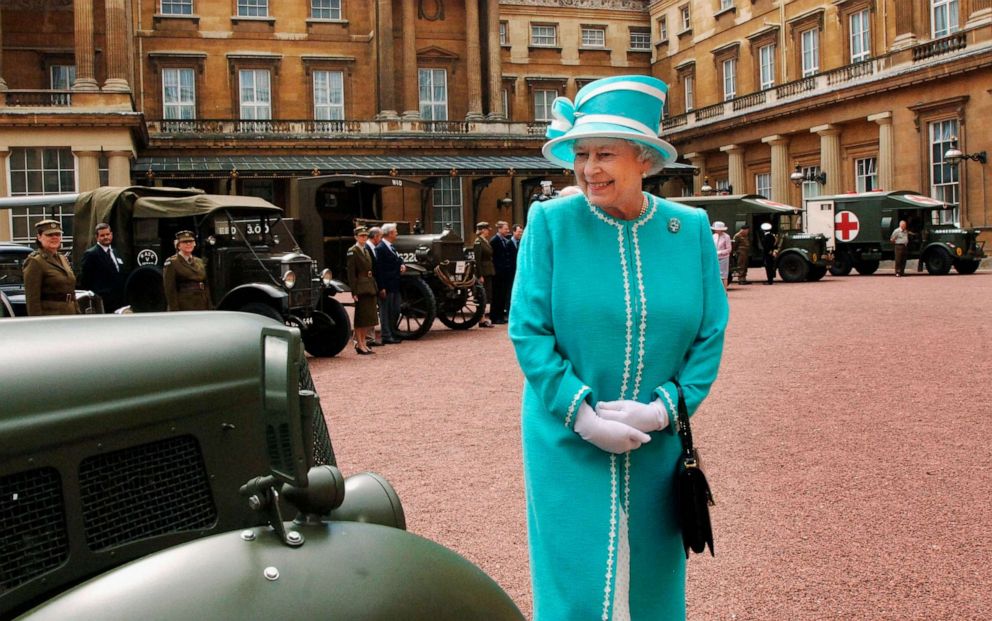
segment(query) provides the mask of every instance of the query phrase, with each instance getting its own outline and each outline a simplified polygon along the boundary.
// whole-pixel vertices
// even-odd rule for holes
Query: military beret
[[[487,229],[491,228],[491,226],[488,222],[484,221],[481,221],[477,223],[475,227],[477,231],[480,230]]]
[[[37,234],[44,234],[54,232],[63,233],[61,225],[57,220],[47,219],[37,222],[35,225]]]
[[[183,230],[176,233],[175,238],[177,242],[186,241],[195,241],[195,236],[191,231],[187,230]]]
[[[354,234],[355,236],[362,235],[368,235],[368,231],[367,227],[363,226],[359,226],[354,229]]]

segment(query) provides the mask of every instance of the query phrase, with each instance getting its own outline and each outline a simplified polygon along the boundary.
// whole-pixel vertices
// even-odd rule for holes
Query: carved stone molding
[[[597,9],[613,9],[637,11],[647,11],[649,0],[500,0],[500,5],[537,6],[568,8]]]
[[[71,11],[73,8],[73,0],[0,0],[0,8],[14,10],[49,11],[66,10]]]

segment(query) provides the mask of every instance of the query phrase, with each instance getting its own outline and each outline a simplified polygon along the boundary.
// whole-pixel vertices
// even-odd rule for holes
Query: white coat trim
[[[573,398],[566,413],[564,424],[566,427],[570,427],[571,420],[576,411],[578,403],[582,394],[590,388],[584,384],[576,393]]]

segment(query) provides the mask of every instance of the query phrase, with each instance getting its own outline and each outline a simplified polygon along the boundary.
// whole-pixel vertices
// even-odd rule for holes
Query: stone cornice
[[[647,12],[649,1],[645,0],[500,0],[499,5],[538,6],[564,8],[591,9],[606,9],[636,11],[642,11]]]

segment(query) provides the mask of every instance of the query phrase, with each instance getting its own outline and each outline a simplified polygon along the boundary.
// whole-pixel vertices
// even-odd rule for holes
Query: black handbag
[[[715,504],[709,485],[703,472],[697,451],[694,449],[686,403],[681,385],[676,380],[675,384],[678,394],[677,416],[678,420],[678,432],[682,446],[676,469],[675,480],[678,519],[682,534],[684,549],[688,559],[690,550],[696,553],[702,553],[708,547],[713,557],[713,538],[709,511],[709,507]]]

